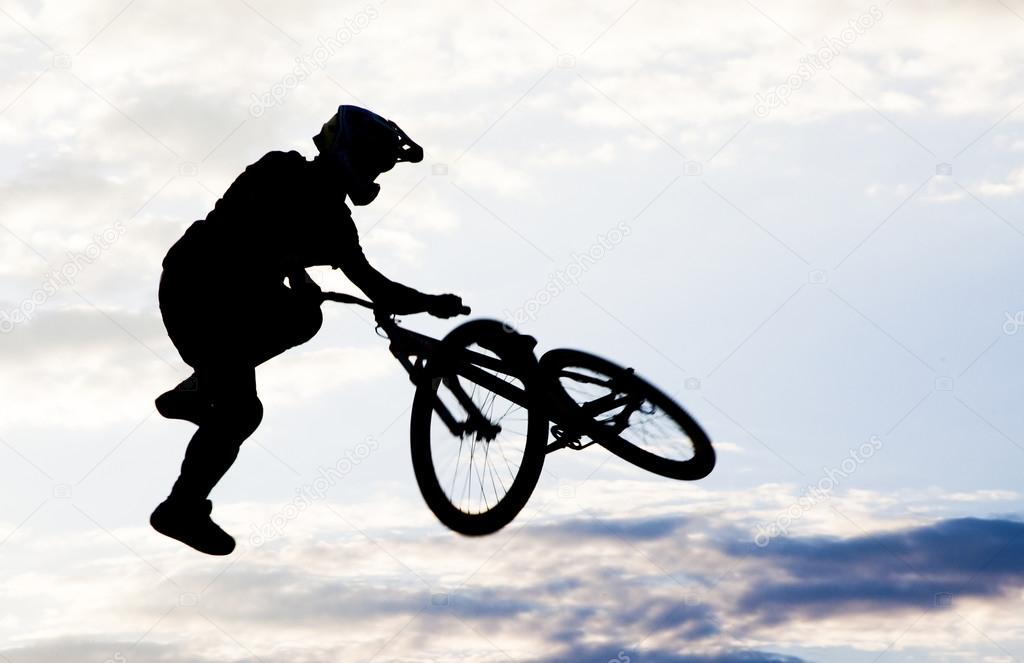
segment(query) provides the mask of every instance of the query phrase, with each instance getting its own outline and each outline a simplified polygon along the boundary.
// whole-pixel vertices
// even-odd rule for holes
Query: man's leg
[[[250,367],[240,367],[226,370],[211,369],[202,371],[204,392],[210,404],[209,415],[194,435],[187,448],[179,477],[172,491],[172,496],[179,495],[192,499],[205,500],[236,459],[241,445],[256,429],[262,420],[263,408],[256,392],[254,368]]]
[[[212,309],[203,280],[197,278],[192,272],[172,269],[165,269],[161,276],[159,288],[160,310],[168,335],[186,363],[194,367],[198,358],[203,352],[203,344],[209,341],[209,335],[205,333],[204,321],[211,318]],[[208,405],[200,394],[197,374],[193,373],[172,389],[158,396],[155,402],[157,411],[166,418],[186,420],[198,425]]]
[[[323,317],[319,303],[306,296],[296,294],[283,285],[268,292],[259,304],[243,309],[249,315],[259,314],[259,318],[244,323],[244,332],[239,335],[237,342],[246,358],[253,365],[259,365],[291,348],[310,340],[322,327]],[[157,411],[166,418],[186,420],[200,426],[210,407],[209,391],[206,387],[207,377],[197,371],[172,389],[160,395],[155,402]],[[235,322],[242,321],[241,316],[237,316]]]
[[[209,519],[211,505],[207,497],[236,459],[241,445],[257,428],[262,418],[263,410],[256,393],[254,367],[244,365],[202,367],[204,393],[210,404],[209,410],[187,447],[180,474],[167,500],[155,510],[151,522],[158,531],[209,554],[228,554],[234,549],[234,540]]]
[[[197,373],[193,372],[190,376],[173,388],[157,397],[155,404],[157,410],[161,416],[170,419],[179,419],[188,421],[200,426],[203,417],[209,408],[209,404],[200,392]]]
[[[286,351],[311,339],[321,329],[323,317],[319,301],[302,294],[298,294],[282,285],[265,298],[259,310],[262,315],[259,323],[253,325],[257,332],[249,337],[250,343],[248,351],[254,365],[258,365]]]

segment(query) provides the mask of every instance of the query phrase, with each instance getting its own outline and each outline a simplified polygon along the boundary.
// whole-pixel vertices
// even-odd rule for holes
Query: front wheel
[[[616,455],[647,471],[673,479],[694,480],[706,477],[715,466],[715,454],[707,434],[691,416],[670,397],[634,373],[632,369],[621,367],[600,357],[572,349],[557,349],[547,352],[540,360],[541,373],[554,381],[554,391],[574,415],[574,427]]]
[[[462,324],[444,338],[437,353],[427,360],[416,389],[411,416],[411,446],[413,466],[418,485],[429,508],[444,525],[461,534],[475,536],[491,534],[511,522],[527,502],[538,481],[545,456],[548,422],[531,392],[529,382],[537,364],[528,338],[511,331],[499,321],[477,320]],[[447,422],[441,413],[450,415]]]

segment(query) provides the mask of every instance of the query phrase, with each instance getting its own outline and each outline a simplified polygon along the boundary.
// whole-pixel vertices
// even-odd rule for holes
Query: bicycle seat
[[[533,352],[538,342],[536,338],[530,335],[524,334],[517,331],[511,327],[506,325],[503,330],[509,334],[509,339],[519,350]]]
[[[521,343],[525,349],[532,351],[534,350],[538,342],[536,338],[531,335],[522,334],[517,332],[517,342]]]
[[[532,355],[534,350],[538,343],[537,339],[533,336],[521,333],[506,323],[502,323],[497,321],[472,321],[465,324],[477,324],[481,322],[492,326],[495,331],[500,330],[501,333],[495,334],[489,341],[481,343],[485,348],[492,343],[499,345],[512,346],[516,351],[526,353]]]

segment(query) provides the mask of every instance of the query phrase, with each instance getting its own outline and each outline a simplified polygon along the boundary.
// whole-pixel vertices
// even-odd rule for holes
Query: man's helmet
[[[321,156],[340,166],[347,181],[349,197],[355,205],[366,205],[375,198],[381,187],[373,181],[377,176],[392,169],[397,162],[420,162],[423,158],[423,149],[409,138],[397,124],[363,108],[350,105],[341,105],[335,115],[324,124],[320,132],[313,140]]]

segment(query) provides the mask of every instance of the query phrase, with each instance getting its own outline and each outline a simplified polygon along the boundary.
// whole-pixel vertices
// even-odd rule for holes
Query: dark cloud
[[[612,538],[630,541],[646,541],[663,539],[671,536],[687,522],[684,518],[677,516],[622,519],[604,519],[596,516],[591,518],[578,518],[561,521],[556,524],[530,528],[531,534],[542,537],[547,536],[570,540],[589,539],[605,539]]]
[[[762,549],[733,544],[727,548],[732,555],[753,558],[765,564],[764,579],[756,581],[740,599],[737,608],[760,614],[764,621],[778,622],[788,618],[788,613],[810,614],[934,607],[941,608],[957,597],[996,597],[1024,584],[1024,523],[1012,520],[961,518],[899,532],[875,534],[843,540],[827,538],[779,539]]]
[[[185,646],[140,642],[90,640],[68,637],[0,650],[0,661],[11,661],[15,663],[52,663],[56,661],[93,661],[100,663],[235,663],[254,660],[243,652],[223,658],[198,657]],[[534,660],[530,663],[562,663],[579,661],[589,663],[805,663],[803,659],[756,651],[738,651],[710,654],[686,654],[661,651],[634,651],[620,647],[569,647],[552,656]],[[294,659],[294,652],[262,653],[258,659],[264,663],[322,663],[342,655],[342,651],[316,651],[312,649]],[[423,660],[401,657],[400,660]]]
[[[650,633],[671,632],[688,641],[717,635],[721,630],[714,612],[707,604],[697,604],[691,605],[682,600],[649,599],[637,603],[630,609],[625,608],[616,614],[616,620],[624,626],[631,627]]]
[[[750,650],[703,654],[692,654],[663,651],[632,651],[626,648],[607,647],[576,648],[534,661],[531,663],[556,663],[577,662],[600,663],[806,663],[803,659],[765,652]]]
[[[221,581],[228,603],[210,596],[206,607],[225,620],[266,623],[347,619],[361,621],[402,613],[440,624],[453,617],[468,622],[515,622],[545,633],[549,642],[592,644],[592,635],[584,625],[599,623],[616,630],[610,637],[660,635],[659,640],[690,644],[715,642],[730,630],[725,626],[738,616],[747,624],[743,629],[838,614],[870,614],[904,609],[942,608],[959,597],[999,598],[1012,588],[1024,586],[1024,524],[1013,520],[966,518],[938,522],[927,526],[844,539],[822,537],[777,539],[765,548],[722,540],[723,529],[708,543],[740,561],[742,584],[733,595],[720,595],[702,573],[690,568],[691,591],[652,571],[650,591],[639,591],[623,577],[623,566],[598,557],[577,558],[577,563],[525,587],[506,582],[486,587],[462,587],[451,595],[437,594],[411,577],[406,588],[383,591],[374,583],[249,572],[240,568]],[[553,537],[565,537],[576,543],[598,541],[614,552],[635,541],[649,542],[656,547],[646,551],[673,569],[688,558],[686,553],[672,558],[676,537],[686,521],[676,518],[598,519],[582,518],[555,525],[526,528],[519,543],[549,545]],[[268,585],[280,591],[267,595]],[[569,611],[573,618],[560,620]]]
[[[526,528],[517,538],[518,564],[487,567],[488,585],[461,585],[445,594],[446,583],[420,580],[412,574],[327,576],[309,573],[297,564],[239,563],[199,600],[202,614],[230,632],[292,628],[372,630],[386,619],[415,624],[402,648],[430,644],[432,635],[468,627],[500,643],[507,639],[535,638],[546,649],[533,663],[802,663],[802,659],[757,650],[727,649],[742,643],[771,643],[764,635],[787,623],[838,614],[884,617],[886,611],[944,605],[944,595],[999,598],[1011,588],[1024,586],[1024,523],[1006,519],[955,519],[910,529],[844,539],[822,537],[778,539],[763,549],[741,544],[729,527],[697,519],[657,518],[602,520],[581,518],[559,525]],[[668,566],[686,568],[694,589],[672,582],[653,565],[640,577],[621,553],[639,548]],[[15,663],[70,659],[57,650],[73,651],[72,642],[4,654]],[[556,536],[566,536],[590,552],[575,557],[545,555]],[[441,559],[451,542],[437,537],[408,550],[422,559]],[[190,651],[152,650],[130,658],[160,663],[187,659]],[[677,545],[683,523],[715,535],[687,546]],[[707,567],[693,562],[713,558],[737,572],[722,584],[717,562],[709,579]],[[117,649],[106,645],[98,649],[81,649],[98,662],[108,660]],[[331,644],[325,649],[296,660],[300,663],[328,660]],[[155,620],[166,608],[147,604],[147,621]],[[354,552],[343,547],[331,553],[341,559]],[[266,652],[265,661],[274,662],[274,652]]]

